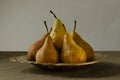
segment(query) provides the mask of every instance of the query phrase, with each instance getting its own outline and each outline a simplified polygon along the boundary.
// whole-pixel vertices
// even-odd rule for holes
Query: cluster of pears
[[[93,60],[94,58],[94,53],[93,49],[86,41],[82,39],[80,35],[75,31],[76,27],[76,20],[75,22],[73,31],[70,33],[68,33],[64,25],[59,18],[57,18],[55,14],[51,11],[49,12],[52,13],[55,18],[55,22],[54,22],[53,26],[49,32],[47,25],[45,20],[44,23],[47,31],[47,33],[42,36],[39,40],[34,43],[29,47],[28,52],[27,59],[31,61],[36,61],[36,63],[81,63]]]

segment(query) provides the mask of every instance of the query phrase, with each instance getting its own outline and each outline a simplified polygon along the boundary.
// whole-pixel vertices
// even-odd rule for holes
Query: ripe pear
[[[43,45],[37,52],[36,55],[36,63],[58,63],[59,59],[59,56],[57,50],[55,49],[53,41],[50,36],[50,33],[48,33],[48,36],[47,36]]]
[[[66,63],[82,63],[87,61],[85,60],[87,60],[85,51],[79,46],[75,43],[71,35],[67,33],[64,37],[63,46],[61,54],[61,62]]]
[[[48,28],[46,26],[47,33],[44,34],[39,40],[35,42],[30,46],[28,50],[28,54],[27,59],[31,61],[35,61],[36,52],[41,48],[48,34]]]
[[[74,29],[71,33],[71,35],[76,43],[85,50],[87,57],[87,59],[88,61],[93,60],[94,56],[94,52],[92,47],[89,45],[91,44],[89,44],[84,40],[82,38],[75,30],[76,28],[76,20],[75,22]]]
[[[63,44],[64,35],[65,35],[67,31],[66,30],[65,26],[63,24],[60,19],[57,18],[55,14],[51,11],[50,11],[54,16],[55,17],[55,21],[52,28],[50,35],[54,43],[56,48],[60,51],[61,51]]]

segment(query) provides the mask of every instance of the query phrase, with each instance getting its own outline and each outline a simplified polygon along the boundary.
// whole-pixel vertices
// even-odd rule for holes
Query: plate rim
[[[43,66],[46,66],[47,65],[47,66],[82,66],[82,65],[90,65],[90,64],[94,64],[100,62],[104,58],[107,56],[100,53],[94,53],[95,56],[95,59],[91,61],[85,62],[84,63],[37,63],[35,61],[29,61],[29,60],[27,60],[27,55],[17,56],[16,57],[12,57],[10,58],[10,61],[12,61],[12,62],[20,62],[20,63],[30,63],[30,64],[34,64],[34,65],[43,65]],[[24,59],[26,57],[26,59]],[[23,58],[21,59],[21,58]],[[24,57],[24,58],[23,57]]]

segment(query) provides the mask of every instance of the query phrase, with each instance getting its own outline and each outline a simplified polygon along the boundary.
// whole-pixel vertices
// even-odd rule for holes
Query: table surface
[[[77,71],[52,71],[44,70],[35,66],[31,64],[25,63],[24,64],[17,62],[13,63],[15,62],[10,61],[11,56],[12,57],[25,55],[28,53],[26,52],[0,52],[0,80],[84,80],[82,79],[87,80],[120,80],[120,57],[119,59],[120,55],[120,51],[98,51],[95,53],[99,53],[107,55],[102,61],[98,63],[91,66],[89,66],[85,68],[81,69]]]

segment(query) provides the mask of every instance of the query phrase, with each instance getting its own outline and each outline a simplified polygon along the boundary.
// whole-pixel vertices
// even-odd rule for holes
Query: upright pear
[[[36,52],[41,48],[45,40],[48,35],[48,28],[46,26],[47,33],[44,34],[39,40],[35,42],[30,46],[28,50],[28,54],[27,59],[31,61],[35,61]]]
[[[63,46],[61,54],[61,62],[66,63],[82,63],[87,61],[85,60],[87,60],[85,51],[79,46],[76,44],[76,41],[75,43],[71,35],[67,33],[64,37]]]
[[[42,47],[37,51],[36,56],[36,63],[57,63],[59,60],[59,56],[57,50],[55,49],[53,41],[50,36],[50,35],[49,31],[48,34]],[[46,25],[46,22],[45,23]]]
[[[89,44],[84,40],[82,38],[75,30],[76,30],[76,20],[75,23],[73,31],[72,30],[71,35],[76,43],[85,50],[87,57],[87,59],[88,61],[93,60],[94,56],[94,52],[92,47],[89,45],[91,44]]]
[[[55,17],[55,21],[53,25],[52,30],[50,34],[51,37],[54,43],[56,48],[60,51],[61,51],[63,44],[64,35],[65,35],[67,31],[66,31],[65,27],[61,21],[61,20],[57,18],[55,14],[51,11],[50,11],[54,16]]]

